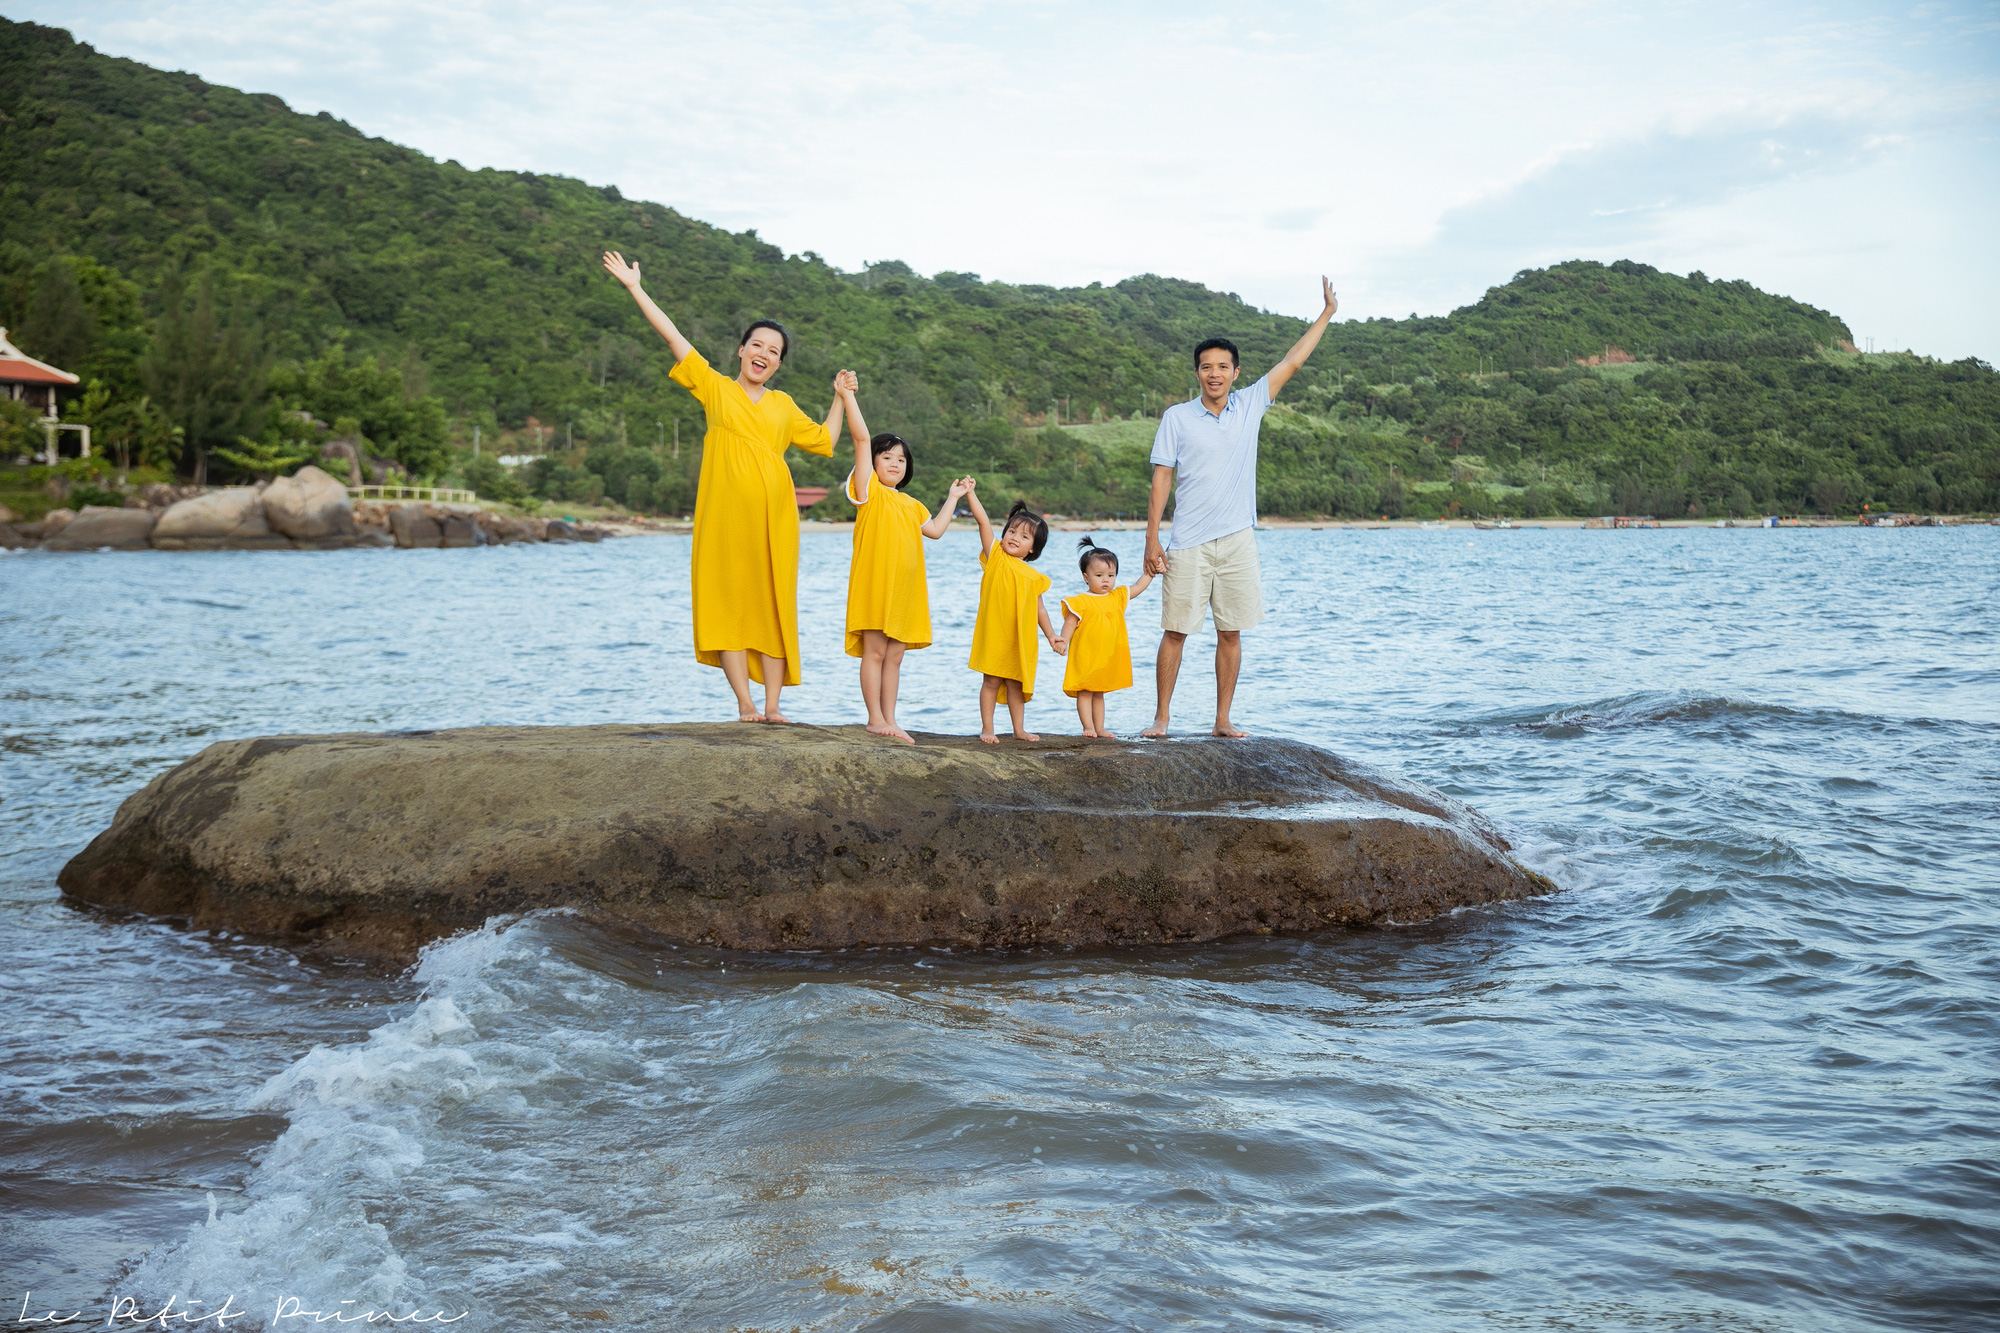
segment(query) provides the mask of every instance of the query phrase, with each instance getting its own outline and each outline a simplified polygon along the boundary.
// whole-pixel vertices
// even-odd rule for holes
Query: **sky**
[[[1080,285],[1150,272],[1190,279],[1294,316],[1318,313],[1320,272],[1335,279],[1343,319],[1445,313],[1524,269],[1572,258],[1627,259],[1751,283],[1833,311],[1877,349],[2000,359],[2000,3],[1702,3],[1152,4],[872,0],[699,7],[502,0],[328,0],[312,5],[233,0],[6,0],[6,15],[62,27],[101,50],[332,113],[365,131],[462,164],[574,176],[853,269],[885,258],[1008,281]]]

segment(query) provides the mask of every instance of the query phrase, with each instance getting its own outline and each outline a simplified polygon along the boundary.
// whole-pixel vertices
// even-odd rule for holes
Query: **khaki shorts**
[[[1239,631],[1254,628],[1262,619],[1261,576],[1254,530],[1245,529],[1194,547],[1168,551],[1169,568],[1163,579],[1161,623],[1164,632],[1197,634],[1211,609],[1217,631]]]

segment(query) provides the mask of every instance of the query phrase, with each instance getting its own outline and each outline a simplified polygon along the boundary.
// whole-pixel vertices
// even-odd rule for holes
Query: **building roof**
[[[0,326],[0,382],[72,385],[79,383],[79,377],[27,356],[6,339],[6,328]]]

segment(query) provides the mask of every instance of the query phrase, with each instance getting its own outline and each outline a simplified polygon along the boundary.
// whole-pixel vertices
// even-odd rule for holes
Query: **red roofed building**
[[[57,395],[58,389],[75,387],[79,382],[78,376],[29,357],[7,340],[5,327],[0,327],[0,392],[39,411],[44,419],[49,437],[48,462],[55,462],[57,429],[76,429],[82,432],[82,451],[86,456],[89,451],[88,427],[56,427],[59,417]]]

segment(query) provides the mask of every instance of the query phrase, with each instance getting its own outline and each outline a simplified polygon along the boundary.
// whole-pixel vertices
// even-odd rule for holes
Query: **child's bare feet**
[[[1117,739],[1116,735],[1107,729],[1096,733],[1097,737],[1108,739]]]
[[[1041,738],[1038,734],[1032,733],[1021,733],[1017,732],[1014,739],[1030,742],[1038,742]]]
[[[765,720],[762,714],[754,711],[745,710],[739,713],[739,722],[762,722]]]
[[[893,727],[889,733],[892,738],[909,745],[915,745],[913,737],[899,727]]]
[[[896,728],[888,724],[870,722],[864,728],[867,733],[888,737],[893,737],[899,734]]]
[[[784,716],[782,713],[773,711],[766,714],[762,720],[769,723],[782,724],[790,724],[790,719]]]
[[[1086,729],[1080,734],[1087,738],[1097,738],[1099,733],[1093,730]]]
[[[999,740],[997,734],[991,731],[981,733],[979,738],[983,743],[992,744],[998,744]]]

